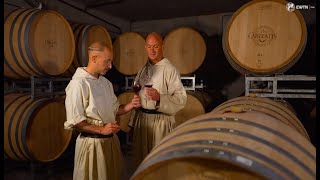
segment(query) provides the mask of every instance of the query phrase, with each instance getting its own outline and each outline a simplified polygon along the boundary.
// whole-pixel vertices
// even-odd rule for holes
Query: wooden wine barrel
[[[4,97],[4,153],[9,159],[27,161],[35,161],[48,162],[59,158],[68,146],[71,139],[72,131],[64,130],[64,123],[66,120],[66,115],[64,103],[64,100],[58,99],[39,98],[32,100],[28,94],[14,93],[13,94],[9,94]]]
[[[9,78],[16,79],[26,79],[32,76],[36,76],[59,75],[65,72],[71,64],[74,53],[74,37],[70,25],[62,15],[55,11],[34,9],[22,9],[16,9],[6,16],[4,23],[4,75]]]
[[[283,73],[296,63],[303,53],[306,45],[307,35],[306,25],[302,14],[297,10],[290,12],[286,9],[287,1],[277,0],[267,0],[263,1],[259,0],[253,0],[244,5],[235,12],[231,18],[223,35],[223,50],[229,62],[233,67],[236,70],[244,74],[267,75],[278,73]]]
[[[5,21],[6,17],[13,11],[18,9],[16,8],[12,9],[4,9],[4,19]]]
[[[116,121],[120,124],[120,129],[123,131],[128,133],[131,129],[128,125],[129,121],[129,119],[131,112],[129,112],[127,113],[116,117]],[[134,95],[134,92],[130,91],[129,91],[121,93],[118,97],[118,100],[120,104],[125,104],[130,103]]]
[[[75,39],[76,48],[75,50],[75,54],[72,62],[70,66],[66,72],[65,71],[65,76],[70,77],[73,75],[78,67],[86,67],[88,63],[88,47],[93,43],[99,41],[103,41],[109,45],[111,48],[112,46],[112,41],[110,36],[107,30],[104,26],[100,25],[90,24],[81,24],[71,23],[71,25]]]
[[[316,148],[299,133],[272,116],[256,111],[231,112],[217,111],[198,116],[185,122],[176,128],[161,141],[150,153],[143,161],[131,177],[131,179],[135,180],[190,179],[188,180],[210,179],[238,179],[242,180],[251,179],[316,179]]]
[[[144,47],[145,47],[145,38],[138,33],[134,32],[126,32],[117,37],[113,45],[114,47],[113,52],[114,50],[114,59],[113,63],[116,69],[121,73],[128,76],[135,75],[137,74],[140,69],[144,66],[148,58]]]
[[[166,36],[164,40],[164,57],[168,58],[173,65],[177,68],[181,75],[188,75],[195,71],[200,67],[204,60],[206,53],[206,45],[204,40],[200,33],[195,30],[191,28],[186,27],[182,27],[169,32]]]
[[[176,113],[175,118],[176,124],[174,125],[178,126],[187,120],[197,116],[203,114],[207,112],[206,109],[213,100],[213,99],[209,94],[202,91],[187,91],[187,101],[185,107],[181,110]]]
[[[252,111],[255,111],[267,114],[278,119],[279,120],[283,123],[289,126],[300,133],[303,136],[309,141],[310,141],[308,134],[300,120],[297,117],[295,113],[294,109],[289,108],[287,104],[282,103],[266,98],[242,96],[244,97],[240,97],[234,98],[223,103],[216,107],[213,111],[221,111],[221,110],[225,111],[233,107],[238,107]]]
[[[297,115],[297,113],[295,109],[288,101],[281,99],[277,99],[273,101],[280,103],[284,106],[291,110],[292,114],[293,112],[296,117]]]

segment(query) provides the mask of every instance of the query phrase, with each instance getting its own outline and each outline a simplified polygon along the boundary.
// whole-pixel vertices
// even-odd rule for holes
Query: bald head
[[[146,41],[145,48],[150,62],[153,64],[155,64],[163,59],[163,40],[161,36],[157,33],[156,32],[152,32],[147,36]]]
[[[150,39],[154,39],[160,43],[162,45],[163,44],[163,40],[161,36],[157,33],[156,32],[152,32],[147,36],[146,41],[148,41]]]

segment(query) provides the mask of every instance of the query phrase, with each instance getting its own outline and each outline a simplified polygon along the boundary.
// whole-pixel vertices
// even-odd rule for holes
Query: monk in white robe
[[[66,89],[66,98],[65,103],[67,120],[64,124],[65,129],[76,129],[81,132],[76,140],[73,179],[76,180],[120,180],[122,175],[123,166],[119,140],[116,134],[119,130],[119,126],[115,120],[116,115],[120,115],[130,111],[134,108],[141,106],[139,96],[135,95],[130,103],[120,106],[114,93],[112,84],[109,80],[102,76],[112,67],[112,60],[113,58],[112,49],[102,42],[96,42],[91,45],[88,50],[89,58],[89,62],[87,67],[79,67],[76,71]]]
[[[180,74],[176,68],[172,65],[168,59],[163,57],[163,42],[161,36],[154,32],[147,35],[145,48],[148,55],[148,61],[144,67],[137,74],[136,79],[140,79],[140,81],[142,88],[139,93],[142,107],[131,112],[129,126],[133,127],[133,150],[134,168],[136,168],[154,147],[175,127],[175,114],[185,106],[187,98],[186,92],[181,82]],[[148,75],[151,75],[152,87],[150,88],[145,86],[147,82],[144,78]]]

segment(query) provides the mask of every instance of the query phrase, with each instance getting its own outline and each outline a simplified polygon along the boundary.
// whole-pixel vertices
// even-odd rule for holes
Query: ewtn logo
[[[306,10],[310,9],[315,8],[315,6],[307,5],[295,5],[294,3],[290,2],[288,2],[286,6],[287,10],[290,12],[294,11],[295,9],[300,10]]]

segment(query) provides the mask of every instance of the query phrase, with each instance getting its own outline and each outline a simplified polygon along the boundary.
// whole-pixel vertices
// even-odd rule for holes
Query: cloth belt
[[[162,114],[162,113],[156,110],[152,109],[153,110],[149,109],[140,108],[140,109],[143,113],[152,114]]]
[[[113,134],[106,135],[98,134],[94,134],[86,132],[81,132],[81,136],[85,137],[94,138],[109,138],[113,137]]]

